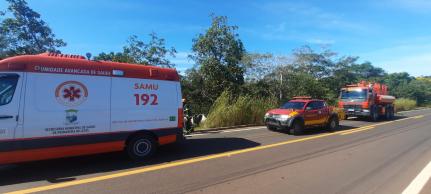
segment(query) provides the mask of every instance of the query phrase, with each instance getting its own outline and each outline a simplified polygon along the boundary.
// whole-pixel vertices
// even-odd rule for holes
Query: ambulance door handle
[[[0,115],[0,119],[10,119],[15,117],[8,115]]]

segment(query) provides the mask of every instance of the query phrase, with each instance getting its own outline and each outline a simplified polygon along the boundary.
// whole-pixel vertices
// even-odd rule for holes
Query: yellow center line
[[[353,133],[374,128],[375,126],[379,125],[388,124],[394,121],[389,121],[391,122],[386,122],[349,130],[344,131],[340,131],[333,133],[323,134],[310,137],[303,138],[286,141],[272,144],[259,146],[240,150],[232,151],[189,159],[157,165],[149,167],[145,167],[133,170],[125,171],[116,173],[78,180],[68,182],[60,183],[44,186],[37,187],[16,191],[5,193],[8,194],[25,194],[45,191],[80,185],[111,179],[123,177],[138,174],[169,168],[191,164],[218,158],[229,157],[235,155],[261,150],[277,147],[289,144],[307,141],[340,134]],[[421,115],[422,117],[419,116],[407,118],[408,119],[417,118],[421,118],[425,115]]]
[[[375,128],[374,126],[369,126],[371,127],[367,127],[359,128],[354,130],[350,130],[343,133],[340,133],[340,135],[345,135],[352,134],[354,133],[363,131]]]
[[[418,119],[425,117],[424,116],[426,115],[420,115],[413,118]]]

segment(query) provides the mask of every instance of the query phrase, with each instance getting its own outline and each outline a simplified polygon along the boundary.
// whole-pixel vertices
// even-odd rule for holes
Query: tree
[[[129,56],[123,52],[113,52],[105,53],[103,52],[98,55],[94,57],[94,60],[111,61],[115,62],[128,63],[137,63],[135,59],[134,59],[130,56]]]
[[[329,88],[325,87],[324,82],[317,79],[312,75],[305,72],[299,71],[292,65],[285,65],[277,68],[271,73],[269,73],[265,78],[266,83],[270,83],[268,89],[277,95],[281,89],[283,99],[281,99],[282,102],[290,99],[295,96],[310,96],[314,98],[329,98],[334,96],[328,96],[329,92]],[[283,83],[281,86],[280,79],[280,73],[283,78]]]
[[[0,14],[3,15],[0,25],[0,45],[2,49],[0,51],[0,57],[7,57],[25,54],[36,54],[49,51],[50,52],[59,52],[57,48],[67,46],[64,41],[56,38],[54,34],[47,24],[42,20],[40,15],[29,7],[28,6],[26,0],[7,0],[9,6],[7,10],[14,17],[8,18],[3,18],[5,14]]]
[[[221,16],[211,16],[212,20],[211,26],[206,31],[204,34],[199,34],[193,41],[192,52],[194,53],[189,57],[194,60],[198,66],[203,78],[203,89],[202,94],[212,103],[217,99],[224,90],[235,91],[234,94],[238,94],[240,87],[244,82],[244,75],[245,69],[244,65],[240,63],[245,53],[245,50],[242,42],[236,32],[238,28],[235,26],[229,26],[227,22],[227,17]]]
[[[274,71],[277,67],[290,64],[292,63],[290,57],[284,56],[275,56],[271,54],[267,53],[266,54],[254,53],[248,53],[243,56],[241,63],[245,66],[245,72],[244,76],[246,81],[251,82],[257,82],[263,79],[270,72]]]
[[[121,52],[100,53],[99,55],[94,57],[95,60],[102,60],[119,62],[130,63],[134,63],[146,65],[161,66],[161,67],[174,68],[175,66],[167,57],[174,57],[177,52],[173,47],[168,49],[165,45],[165,39],[158,37],[156,33],[149,33],[150,39],[148,44],[141,40],[135,35],[130,36],[127,41],[127,45],[123,47],[123,51]]]
[[[399,98],[408,98],[416,101],[418,105],[422,105],[427,104],[431,102],[431,81],[424,78],[416,78],[412,76],[405,72],[399,73],[393,73],[386,76],[384,80],[387,85],[388,85],[390,94],[395,96]]]
[[[337,54],[329,50],[330,49],[325,49],[321,52],[316,52],[308,46],[304,46],[300,48],[295,50],[294,50],[293,54],[294,58],[293,64],[297,69],[299,71],[304,73],[309,74],[317,79],[319,79],[330,76],[333,69],[334,65],[332,58]]]
[[[381,68],[376,67],[371,64],[371,62],[366,61],[366,62],[359,64],[354,64],[350,67],[350,71],[358,77],[359,79],[366,80],[380,81],[386,74],[386,72]]]
[[[203,83],[203,79],[204,79],[200,71],[196,68],[192,68],[187,70],[186,69],[185,76],[181,77],[182,92],[183,96],[186,100],[186,103],[190,105],[191,109],[196,113],[207,113],[209,110],[212,104],[207,96],[205,96]]]

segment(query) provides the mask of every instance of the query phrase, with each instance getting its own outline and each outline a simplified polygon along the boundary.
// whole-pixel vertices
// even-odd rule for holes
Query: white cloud
[[[429,13],[431,9],[431,1],[429,0],[386,0],[380,3],[384,4],[386,7],[387,5],[391,6],[395,6],[401,9],[404,9],[416,12],[427,13]]]
[[[411,39],[410,42],[404,41],[394,46],[371,51],[360,55],[359,56],[364,59],[372,61],[376,65],[383,68],[390,73],[397,72],[407,72],[415,76],[427,75],[431,75],[431,38],[422,37],[420,38]]]
[[[314,5],[300,2],[277,2],[270,1],[255,6],[262,11],[262,14],[272,18],[270,24],[265,25],[263,29],[258,33],[253,33],[259,35],[263,40],[278,41],[301,41],[305,43],[318,44],[334,44],[337,37],[333,37],[334,33],[345,32],[364,35],[378,30],[378,27],[372,26],[369,22],[365,23],[356,21],[349,21],[339,12],[335,13],[323,10],[323,9]]]
[[[177,52],[176,55],[176,57],[170,57],[169,60],[170,60],[172,64],[173,63],[177,65],[190,65],[194,64],[194,61],[188,58],[188,56],[192,53],[188,52]]]
[[[330,45],[335,43],[335,40],[329,39],[328,39],[313,38],[306,41],[311,44],[326,45]]]
[[[311,5],[303,3],[295,2],[269,2],[258,6],[268,14],[278,15],[277,16],[282,19],[294,15],[299,21],[295,21],[298,23],[302,23],[307,24],[311,26],[316,26],[322,28],[343,30],[360,31],[367,31],[370,29],[367,25],[357,22],[348,21],[338,14],[330,13],[325,11],[318,7]],[[286,22],[283,22],[278,25],[286,26]]]
[[[384,61],[381,62],[385,68],[386,69],[390,72],[407,72],[415,76],[427,76],[431,75],[431,57],[430,53],[419,53],[421,54],[416,54],[405,56],[395,58],[395,59]]]
[[[176,65],[176,69],[182,73],[184,73],[187,69],[191,68],[195,64],[193,60],[189,59],[188,57],[191,53],[189,52],[181,51],[177,53],[175,58],[171,57],[169,59],[171,62],[172,63]]]

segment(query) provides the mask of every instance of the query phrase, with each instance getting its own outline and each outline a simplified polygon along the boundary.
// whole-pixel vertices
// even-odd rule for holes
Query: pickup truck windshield
[[[18,79],[19,76],[15,74],[0,74],[0,106],[5,105],[11,102],[12,99],[14,94]]]
[[[361,99],[359,100],[366,99],[367,95],[367,90],[365,89],[360,89],[358,90],[352,90],[350,91],[346,90],[342,90],[341,93],[341,99],[346,100],[354,100]]]
[[[281,108],[282,109],[303,109],[303,108],[305,104],[305,102],[288,102],[284,104]]]

